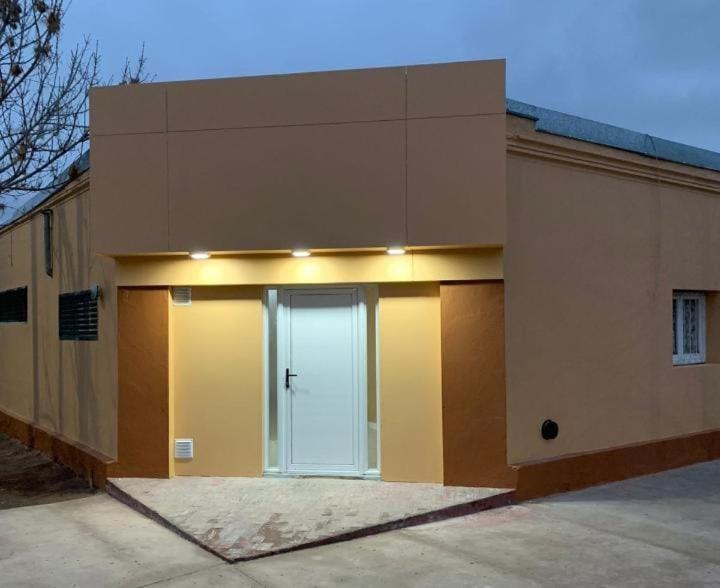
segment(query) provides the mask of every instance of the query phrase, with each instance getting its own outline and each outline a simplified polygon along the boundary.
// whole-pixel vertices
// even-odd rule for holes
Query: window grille
[[[179,306],[188,306],[192,304],[192,291],[191,287],[172,287],[171,293],[174,305]]]
[[[0,292],[0,322],[27,322],[27,286]]]
[[[59,340],[95,341],[98,337],[98,319],[97,298],[89,289],[77,292],[59,295]]]
[[[673,363],[677,365],[697,364],[706,362],[706,353],[705,294],[701,292],[675,291],[673,295]]]

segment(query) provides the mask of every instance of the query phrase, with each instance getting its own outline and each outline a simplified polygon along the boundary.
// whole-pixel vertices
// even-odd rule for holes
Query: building
[[[35,200],[33,207],[0,230],[0,429],[64,461],[101,486],[106,476],[199,476],[326,475],[516,488],[524,498],[720,457],[720,155],[505,99],[504,60],[446,64],[98,88],[91,92],[91,156],[61,191]]]

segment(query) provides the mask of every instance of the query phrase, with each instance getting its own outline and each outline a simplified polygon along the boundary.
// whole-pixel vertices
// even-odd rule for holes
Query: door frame
[[[367,445],[368,431],[367,406],[367,304],[364,286],[355,284],[342,284],[338,285],[295,285],[266,287],[264,308],[265,320],[265,379],[264,444],[263,444],[265,475],[294,476],[316,476],[377,478],[379,472],[375,470],[368,470],[368,449]],[[355,357],[357,378],[353,403],[356,414],[356,428],[354,441],[356,445],[357,469],[350,471],[337,470],[311,471],[289,470],[289,438],[287,434],[290,424],[289,404],[283,382],[289,343],[287,335],[288,320],[284,303],[289,292],[298,290],[309,290],[321,293],[330,293],[349,290],[353,292],[355,311],[354,323]],[[267,290],[277,290],[276,355],[277,433],[277,467],[269,467],[267,457],[269,449],[269,397],[270,393],[269,376],[270,363],[269,359],[268,330],[270,325],[267,298]]]

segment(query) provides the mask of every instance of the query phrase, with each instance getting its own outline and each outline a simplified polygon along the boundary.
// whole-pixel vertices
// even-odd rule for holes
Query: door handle
[[[289,368],[286,368],[285,373],[285,388],[288,389],[290,388],[290,377],[295,377],[299,374],[294,374],[290,372]]]

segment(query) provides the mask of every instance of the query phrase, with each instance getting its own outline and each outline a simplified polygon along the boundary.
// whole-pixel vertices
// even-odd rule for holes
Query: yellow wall
[[[381,474],[384,481],[443,482],[441,357],[440,350],[440,301],[438,284],[392,284],[380,286],[379,318],[381,450]]]
[[[171,357],[175,410],[175,438],[195,438],[196,456],[191,462],[174,462],[177,475],[260,475],[262,471],[262,285],[303,284],[379,283],[380,418],[381,422],[380,458],[382,479],[441,483],[443,479],[442,444],[442,414],[439,280],[502,279],[502,250],[496,247],[462,250],[421,250],[394,257],[381,252],[316,254],[306,259],[295,259],[287,255],[220,255],[204,261],[193,261],[184,256],[119,258],[116,265],[119,286],[173,285],[193,285],[193,304],[188,307],[175,306],[171,310]]]
[[[103,257],[92,257],[90,253],[89,198],[86,190],[75,197],[54,206],[54,275],[50,277],[45,274],[43,217],[38,214],[0,236],[0,290],[21,286],[28,286],[28,323],[18,325],[0,323],[0,409],[6,410],[112,457],[116,452],[117,391],[116,342],[117,334],[114,276],[114,261]],[[99,304],[99,340],[91,342],[60,341],[58,335],[58,294],[85,289],[98,282],[104,292]]]
[[[171,306],[173,337],[171,341],[175,415],[175,436],[179,438],[194,438],[195,458],[188,461],[175,460],[176,475],[233,476],[258,476],[262,474],[263,336],[262,289],[257,287],[209,287],[192,289],[192,306]]]
[[[175,437],[195,439],[195,458],[189,461],[175,460],[176,475],[258,476],[262,474],[263,336],[262,289],[257,287],[194,287],[192,305],[171,307],[171,378],[175,411]],[[400,284],[381,287],[379,307],[380,358],[381,474],[383,479],[422,482],[442,482],[442,452],[439,288],[437,284]]]
[[[307,258],[293,258],[287,253],[279,255],[217,255],[208,260],[194,261],[186,255],[158,257],[142,256],[117,258],[117,286],[216,285],[263,285],[416,282],[497,279],[503,278],[503,255],[501,247],[456,250],[449,249],[412,251],[402,256],[389,256],[384,251],[357,253],[320,253]]]

